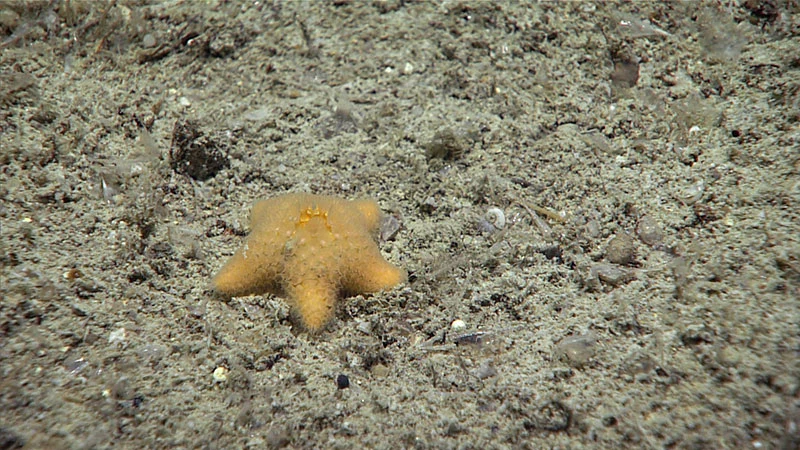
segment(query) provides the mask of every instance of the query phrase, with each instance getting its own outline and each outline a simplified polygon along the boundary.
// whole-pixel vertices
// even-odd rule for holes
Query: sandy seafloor
[[[544,448],[797,449],[800,445],[800,9],[797,0],[694,2],[410,2],[396,1],[267,2],[5,1],[0,6],[0,448],[95,449],[369,448],[463,449]],[[220,301],[209,291],[211,277],[244,241],[252,201],[286,192],[308,192],[377,200],[387,216],[379,242],[384,257],[409,271],[409,282],[385,293],[342,300],[330,325],[317,336],[304,332],[285,301],[268,295]],[[188,142],[194,170],[184,170],[180,147]],[[348,377],[349,388],[337,388],[339,374]],[[204,151],[220,163],[204,165]]]

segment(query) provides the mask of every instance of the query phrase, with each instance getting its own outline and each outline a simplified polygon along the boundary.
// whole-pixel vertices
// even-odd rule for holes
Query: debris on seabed
[[[510,331],[518,327],[507,327],[498,330],[484,331],[478,331],[456,334],[448,339],[447,333],[444,329],[431,338],[418,344],[419,348],[426,351],[449,351],[461,346],[473,346],[480,347],[488,344],[492,342],[500,336],[505,335]],[[454,328],[451,323],[451,330]],[[457,319],[454,323],[459,322]]]
[[[642,37],[659,36],[666,37],[671,36],[671,34],[660,28],[654,25],[647,19],[639,19],[626,17],[620,19],[617,23],[617,27],[621,35],[625,37],[636,38]]]
[[[557,359],[563,360],[573,367],[583,367],[595,355],[596,349],[596,338],[594,334],[590,332],[586,334],[570,336],[564,338],[555,346],[554,354]]]
[[[125,328],[119,328],[111,332],[109,336],[109,341],[108,339],[109,344],[119,344],[124,346],[126,343],[127,333]]]

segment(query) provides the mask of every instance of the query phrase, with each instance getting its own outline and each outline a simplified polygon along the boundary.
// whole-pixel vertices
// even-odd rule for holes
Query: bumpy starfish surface
[[[380,221],[380,211],[376,202],[371,200],[350,201],[334,197],[306,194],[286,194],[271,199],[255,202],[251,219],[251,231],[245,243],[213,279],[214,290],[225,296],[237,296],[268,293],[287,297],[301,318],[304,325],[312,332],[320,330],[332,316],[336,299],[341,295],[353,295],[371,293],[395,286],[406,279],[406,272],[389,264],[382,256],[373,238]]]

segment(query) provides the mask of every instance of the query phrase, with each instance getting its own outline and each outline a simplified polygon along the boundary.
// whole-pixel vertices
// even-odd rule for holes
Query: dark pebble
[[[339,374],[336,379],[336,382],[338,389],[345,389],[349,387],[350,386],[350,382],[348,377],[347,376],[343,374]]]

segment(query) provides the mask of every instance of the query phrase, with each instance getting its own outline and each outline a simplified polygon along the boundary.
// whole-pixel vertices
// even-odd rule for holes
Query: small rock
[[[376,377],[380,378],[384,378],[389,375],[389,371],[390,372],[388,367],[384,365],[379,363],[380,364],[377,364],[371,368],[371,373]]]
[[[557,358],[564,360],[573,367],[579,367],[583,366],[594,356],[596,348],[596,338],[591,334],[571,336],[562,339],[557,345],[554,352]]]
[[[632,277],[630,272],[624,268],[609,264],[599,264],[591,268],[590,278],[595,278],[604,283],[614,286],[618,286],[629,281]]]
[[[142,39],[142,46],[145,48],[151,48],[155,47],[156,43],[157,43],[155,38],[152,34],[148,33]]]
[[[663,232],[659,224],[654,219],[649,216],[644,216],[639,219],[637,229],[637,233],[641,241],[648,245],[657,245],[662,242],[664,237]]]
[[[120,328],[111,332],[108,340],[109,344],[119,344],[124,345],[127,337],[127,334],[125,328]]]
[[[373,324],[367,321],[361,321],[357,323],[356,329],[363,333],[367,335],[371,334],[373,330]]]
[[[433,138],[426,146],[426,156],[430,159],[434,159],[455,160],[460,158],[467,150],[467,146],[463,139],[457,135],[452,129],[446,129],[436,133]]]
[[[341,390],[341,389],[345,389],[349,387],[350,386],[350,382],[348,377],[347,376],[343,374],[339,374],[336,379],[337,388]]]
[[[612,263],[622,265],[629,265],[634,262],[635,252],[635,247],[632,238],[626,233],[619,233],[608,244],[606,250],[606,259]]]
[[[268,430],[265,439],[267,448],[272,449],[276,449],[281,448],[287,446],[290,442],[290,438],[289,433],[287,429],[283,427],[276,426]]]
[[[229,166],[229,161],[227,157],[221,150],[218,142],[205,136],[193,121],[179,121],[174,125],[170,155],[170,163],[173,170],[199,181],[203,181],[213,177],[221,170]]]

